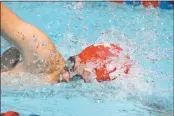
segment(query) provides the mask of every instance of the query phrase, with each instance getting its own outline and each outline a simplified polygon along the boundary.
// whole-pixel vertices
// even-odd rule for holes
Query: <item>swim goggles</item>
[[[75,56],[70,56],[72,57],[69,57],[67,61],[65,63],[65,70],[69,72],[71,71],[72,73],[75,69]]]

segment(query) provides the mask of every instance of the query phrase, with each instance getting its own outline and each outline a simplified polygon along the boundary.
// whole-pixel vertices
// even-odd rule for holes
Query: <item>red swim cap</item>
[[[111,78],[110,74],[116,71],[118,67],[114,67],[110,69],[108,69],[108,64],[105,63],[108,59],[112,57],[119,58],[120,53],[122,52],[122,48],[119,47],[119,46],[112,44],[95,44],[90,46],[85,49],[78,55],[81,60],[84,64],[90,63],[99,64],[103,64],[99,66],[101,67],[96,68],[96,67],[92,70],[95,72],[96,76],[96,80],[100,82],[102,81],[106,81],[115,79],[116,78]],[[124,59],[124,64],[122,64],[122,68],[124,69],[124,73],[127,74],[128,74],[131,65],[130,64],[130,60],[129,56],[125,56]],[[115,64],[110,64],[113,65]]]
[[[9,111],[4,114],[2,115],[5,116],[20,116],[19,113],[13,111]]]

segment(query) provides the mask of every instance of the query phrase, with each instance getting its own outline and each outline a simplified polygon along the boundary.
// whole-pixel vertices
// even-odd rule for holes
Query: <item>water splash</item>
[[[86,47],[94,43],[105,43],[105,42],[117,44],[123,48],[125,52],[129,54],[135,65],[131,68],[130,75],[125,78],[124,76],[114,80],[116,81],[99,83],[95,80],[93,83],[87,84],[81,80],[70,83],[69,84],[63,83],[55,85],[45,85],[38,87],[31,87],[28,85],[36,83],[38,78],[31,75],[26,75],[25,79],[22,77],[14,80],[12,86],[2,88],[2,97],[5,99],[12,95],[16,100],[25,99],[29,100],[31,98],[37,101],[43,98],[45,103],[48,101],[52,104],[49,106],[43,106],[42,108],[46,110],[51,108],[50,112],[57,112],[57,108],[53,107],[61,102],[61,98],[65,98],[64,103],[61,104],[62,108],[68,108],[63,105],[69,101],[74,101],[76,97],[78,102],[85,97],[85,100],[91,107],[96,104],[100,104],[101,105],[105,103],[110,108],[114,108],[111,113],[118,113],[127,112],[127,114],[140,115],[143,113],[143,109],[147,110],[152,115],[172,115],[173,108],[173,82],[173,65],[173,28],[169,27],[169,25],[173,25],[173,14],[169,11],[163,11],[159,9],[149,8],[145,9],[140,7],[132,8],[125,5],[116,5],[112,4],[112,7],[108,7],[108,5],[104,3],[91,3],[87,4],[79,2],[80,3],[53,3],[55,4],[49,3],[39,5],[39,9],[36,7],[32,8],[36,11],[36,16],[46,20],[37,21],[45,25],[43,26],[37,25],[46,30],[58,49],[66,60],[69,56],[77,54]],[[24,8],[27,7],[27,11],[32,5],[25,3],[24,5],[20,4],[20,7]],[[3,84],[8,86],[7,82],[13,78],[8,77],[1,77],[8,80]],[[20,90],[11,90],[9,87],[16,87],[20,86]],[[43,10],[50,6],[54,10]],[[63,115],[63,109],[59,110],[61,115]],[[114,101],[113,103],[107,104],[107,101]],[[57,13],[58,5],[60,13]],[[10,102],[16,104],[12,99]],[[38,108],[37,112],[42,113]],[[55,16],[50,16],[50,12]],[[38,23],[35,20],[33,24]],[[14,9],[19,12],[18,9],[12,8]],[[25,18],[26,16],[19,14]],[[5,106],[12,107],[6,104]],[[110,109],[105,108],[110,112]],[[49,19],[46,18],[49,15]],[[35,81],[33,82],[29,82],[27,81]],[[121,106],[115,106],[119,104]],[[129,104],[131,108],[129,110]],[[42,13],[44,11],[47,13]],[[26,82],[29,83],[25,85]],[[72,112],[68,114],[71,115]]]

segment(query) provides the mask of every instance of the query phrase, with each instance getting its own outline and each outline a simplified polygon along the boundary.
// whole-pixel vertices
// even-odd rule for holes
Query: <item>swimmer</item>
[[[76,75],[80,76],[85,82],[89,82],[93,81],[89,78],[91,76],[92,72],[96,78],[95,78],[98,82],[107,81],[113,80],[120,76],[121,74],[125,74],[125,76],[128,74],[131,67],[131,62],[130,57],[126,54],[124,53],[123,49],[116,45],[112,44],[95,44],[90,46],[85,49],[80,53],[78,55],[72,56],[66,61],[66,70],[68,71],[71,78],[75,76]]]
[[[101,44],[97,45],[95,44],[88,47],[79,54],[75,56],[69,58],[66,63],[63,58],[47,35],[37,28],[32,25],[25,22],[16,15],[7,7],[1,2],[1,33],[4,38],[16,47],[12,48],[4,52],[1,57],[1,74],[4,73],[10,74],[8,73],[17,74],[23,72],[27,72],[38,75],[44,77],[42,80],[45,82],[54,83],[65,81],[69,82],[71,77],[78,75],[82,77],[87,83],[91,81],[89,78],[92,73],[94,73],[97,81],[102,82],[100,81],[105,81],[112,80],[116,78],[123,72],[127,75],[131,66],[130,63],[130,58],[126,55],[122,57],[123,50],[119,46],[111,44]],[[19,60],[19,53],[21,54],[22,60]],[[115,51],[112,53],[113,49]]]
[[[23,74],[23,72],[26,72],[37,75],[43,78],[40,80],[46,83],[56,83],[62,81],[63,81],[69,82],[68,74],[65,69],[65,61],[61,55],[56,49],[56,48],[53,43],[46,34],[39,29],[32,25],[24,21],[20,18],[1,2],[1,34],[7,41],[15,46],[15,48],[11,48],[5,52],[1,55],[1,74],[9,74],[9,73],[14,75],[17,74]],[[19,53],[21,54],[22,60],[19,60]]]

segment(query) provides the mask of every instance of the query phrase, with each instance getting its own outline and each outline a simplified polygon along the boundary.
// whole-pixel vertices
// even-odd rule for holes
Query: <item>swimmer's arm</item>
[[[51,50],[56,51],[56,49],[52,42],[45,33],[40,30],[32,25],[25,22],[16,15],[7,7],[2,3],[1,4],[1,33],[5,38],[6,39],[16,46],[19,50],[19,51],[24,53],[32,50],[32,48],[34,52],[35,50],[35,46],[37,49],[38,45],[39,44],[41,43],[45,44],[50,45],[49,48]],[[44,47],[40,47],[38,51],[41,50],[43,51]]]
[[[4,38],[16,45],[17,44],[21,41],[18,40],[20,40],[20,36],[18,39],[19,34],[17,33],[16,32],[19,27],[23,22],[18,16],[17,16],[9,9],[1,2],[1,32],[2,36],[6,37]]]
[[[30,65],[27,67],[31,68],[28,70],[35,70],[38,68],[33,68],[31,67],[35,64],[32,64],[34,60],[39,60],[38,59],[36,59],[36,55],[40,57],[46,61],[47,63],[45,66],[49,68],[48,74],[49,73],[53,73],[51,74],[55,76],[53,77],[48,77],[52,80],[57,80],[58,76],[61,72],[61,70],[63,70],[65,63],[64,65],[64,60],[59,52],[57,52],[56,48],[52,42],[46,34],[34,26],[25,22],[16,15],[7,7],[1,2],[1,32],[2,36],[17,48],[20,52],[24,58],[25,66],[28,65]],[[46,68],[42,68],[43,70]]]
[[[1,4],[1,33],[4,37],[6,39],[11,43],[20,51],[26,60],[33,60],[32,55],[34,58],[33,54],[40,56],[41,56],[44,58],[50,56],[51,58],[51,54],[57,54],[59,60],[60,57],[61,59],[61,55],[57,52],[56,48],[52,42],[46,34],[34,26],[25,22],[16,15],[7,7],[2,3]],[[54,55],[54,59],[56,59],[55,57]]]

